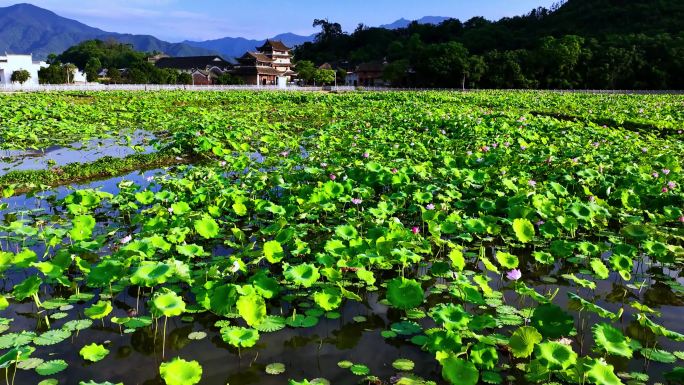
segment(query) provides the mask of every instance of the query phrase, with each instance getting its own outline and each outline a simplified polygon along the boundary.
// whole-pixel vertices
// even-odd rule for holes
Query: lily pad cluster
[[[200,160],[196,165],[170,168],[144,185],[123,180],[114,194],[86,187],[46,201],[50,209],[26,213],[27,207],[4,207],[0,263],[5,285],[0,306],[4,308],[0,346],[4,368],[23,366],[44,377],[69,371],[65,360],[45,354],[46,346],[73,344],[83,360],[95,366],[113,363],[107,341],[82,341],[78,331],[105,325],[114,326],[121,338],[140,329],[150,330],[161,342],[159,376],[167,384],[198,384],[207,371],[198,360],[167,351],[167,325],[210,314],[218,321],[188,335],[191,344],[209,337],[237,354],[268,349],[262,336],[286,329],[307,329],[340,317],[348,306],[380,298],[374,310],[393,317],[384,330],[372,331],[391,345],[408,345],[436,367],[442,378],[433,378],[411,359],[390,356],[384,366],[395,371],[398,384],[424,384],[437,381],[468,385],[512,382],[613,385],[648,383],[650,377],[681,383],[684,329],[664,313],[684,303],[684,286],[678,281],[684,259],[683,138],[667,124],[650,133],[592,122],[593,113],[575,122],[532,113],[540,100],[559,100],[543,93],[397,93],[339,95],[234,93],[227,96],[208,93],[206,101],[238,101],[245,117],[216,114],[175,129],[168,150]],[[380,381],[372,364],[344,360],[336,368],[355,380]],[[36,329],[21,330],[11,321],[13,312],[29,303],[35,310]],[[297,369],[277,362],[263,362],[264,373],[285,378]],[[659,105],[644,98],[615,98],[627,120],[634,104]],[[572,95],[580,112],[594,97]],[[662,373],[653,373],[648,364],[655,361],[666,366]],[[187,96],[171,93],[158,97],[183,102]],[[292,379],[292,383],[323,383],[327,380]],[[507,108],[496,109],[504,95],[511,101]],[[681,97],[666,97],[661,103],[681,103]],[[643,369],[627,373],[625,368],[640,364]],[[266,119],[262,103],[273,108]]]

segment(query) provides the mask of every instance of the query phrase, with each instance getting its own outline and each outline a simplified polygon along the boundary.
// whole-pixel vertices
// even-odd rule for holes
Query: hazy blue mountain
[[[254,51],[256,47],[261,46],[266,40],[255,40],[238,37],[225,37],[225,38],[203,41],[184,41],[183,43],[191,46],[205,49],[215,51],[227,58],[233,58],[241,56],[247,51]],[[315,35],[305,36],[289,33],[285,33],[273,37],[270,39],[280,40],[285,44],[291,47],[315,40]]]
[[[161,51],[173,56],[188,56],[213,54],[215,52],[181,43],[169,43],[148,35],[136,35],[107,32],[67,18],[62,17],[50,11],[28,4],[18,4],[7,7],[0,7],[0,52],[17,53],[32,53],[36,59],[44,59],[51,53],[60,54],[68,48],[85,40],[96,39],[106,40],[115,39],[120,42],[132,44],[136,50],[149,52],[154,51]]]
[[[434,16],[425,16],[420,19],[416,20],[419,24],[430,24],[437,25],[447,20],[451,19],[450,17]],[[392,23],[379,26],[380,28],[391,29],[398,29],[405,28],[413,21],[403,18],[402,18]]]

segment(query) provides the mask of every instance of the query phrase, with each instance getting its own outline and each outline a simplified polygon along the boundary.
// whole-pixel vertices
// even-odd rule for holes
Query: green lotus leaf
[[[279,293],[281,289],[279,284],[277,280],[273,278],[267,276],[266,272],[262,270],[250,278],[249,282],[253,285],[256,290],[258,294],[267,299],[275,298]]]
[[[180,296],[174,292],[170,291],[164,293],[155,295],[151,302],[153,313],[157,316],[173,317],[178,316],[184,313],[186,308],[186,304]]]
[[[471,348],[470,357],[470,361],[480,368],[489,370],[493,369],[497,366],[498,362],[498,354],[496,348],[492,346],[483,343],[479,343]]]
[[[649,360],[658,362],[663,363],[670,364],[675,363],[677,359],[675,355],[669,352],[662,350],[658,349],[644,348],[640,352],[643,356]]]
[[[313,297],[315,302],[318,306],[324,310],[329,311],[335,310],[341,306],[342,300],[341,292],[339,289],[331,287],[326,287],[322,291],[314,293]]]
[[[591,359],[588,364],[584,364],[589,367],[585,374],[590,382],[596,385],[623,385],[622,381],[617,377],[614,371],[614,367],[599,360],[595,360]]]
[[[633,239],[638,240],[644,240],[650,237],[651,233],[651,229],[643,225],[631,224],[633,225],[629,225],[622,229],[622,233],[627,236]]]
[[[542,304],[535,309],[531,319],[531,326],[535,327],[544,337],[551,338],[558,338],[569,335],[574,327],[574,318],[559,307],[552,304]]]
[[[244,295],[239,298],[236,304],[238,312],[242,318],[246,321],[249,326],[253,327],[258,325],[263,321],[267,314],[266,304],[264,299],[260,296],[255,294],[251,294],[247,295]]]
[[[597,346],[609,353],[612,354],[628,358],[632,357],[633,352],[627,340],[620,330],[617,329],[606,323],[601,323],[593,326],[592,330]]]
[[[274,375],[278,375],[283,373],[286,371],[285,364],[281,363],[271,363],[266,366],[265,371],[267,374]]]
[[[137,201],[144,205],[148,205],[152,203],[154,200],[155,196],[153,192],[148,190],[134,194]]]
[[[71,332],[69,330],[59,329],[50,330],[34,338],[33,341],[34,345],[43,346],[53,345],[61,342],[65,340],[71,336]]]
[[[201,340],[207,337],[207,332],[197,331],[196,332],[192,332],[188,334],[188,339],[193,340]]]
[[[396,278],[388,282],[387,287],[387,298],[394,307],[405,310],[411,309],[416,307],[423,303],[424,297],[424,293],[420,283],[412,279],[400,278]]]
[[[411,371],[413,370],[415,365],[414,362],[408,359],[400,359],[402,358],[395,360],[392,364],[393,367],[398,370],[403,371]]]
[[[479,372],[473,363],[451,355],[444,357],[437,357],[442,367],[442,377],[454,385],[476,385],[479,380]]]
[[[167,281],[167,279],[173,275],[173,270],[171,266],[165,263],[159,262],[143,262],[135,271],[130,278],[131,283],[135,285],[147,287],[152,287]]]
[[[199,257],[207,255],[203,247],[195,244],[186,244],[182,245],[176,245],[176,250],[180,255],[185,256],[189,258]]]
[[[217,223],[214,219],[210,217],[205,215],[203,218],[194,222],[194,227],[198,234],[204,238],[207,239],[215,238],[219,233],[219,227]]]
[[[610,276],[610,272],[601,259],[595,258],[591,260],[590,265],[592,269],[598,278],[602,279],[606,279]]]
[[[60,359],[56,360],[46,361],[41,364],[35,368],[36,373],[43,376],[47,376],[55,374],[60,372],[66,369],[69,365],[63,360]]]
[[[95,227],[96,223],[95,219],[89,215],[82,215],[74,218],[72,222],[73,226],[69,233],[71,238],[75,241],[79,241],[86,240],[90,238]]]
[[[272,240],[265,243],[263,248],[265,257],[269,262],[274,264],[279,262],[283,259],[284,255],[283,249],[280,243],[276,240]]]
[[[89,287],[100,288],[109,286],[114,280],[118,279],[124,275],[124,267],[122,263],[118,261],[107,259],[92,267],[87,277],[87,282]]]
[[[414,322],[410,321],[400,321],[402,322],[395,323],[390,326],[392,331],[397,334],[406,336],[415,334],[419,333],[423,330],[420,325]]]
[[[105,358],[109,354],[109,350],[102,345],[93,343],[88,345],[87,345],[82,348],[79,353],[84,359],[93,362],[97,362]]]
[[[100,300],[96,303],[90,306],[89,308],[85,309],[84,314],[88,317],[92,319],[101,319],[105,317],[112,312],[113,308],[109,301]]]
[[[361,364],[354,364],[349,368],[351,372],[355,375],[362,376],[368,375],[370,373],[370,369],[366,366]]]
[[[307,263],[294,266],[290,266],[284,273],[285,278],[289,281],[306,288],[311,287],[320,277],[318,269],[312,264],[308,264]]]
[[[451,259],[452,265],[457,271],[462,271],[465,267],[466,262],[462,251],[460,248],[455,248],[450,251],[449,256],[450,261]]]
[[[432,309],[430,315],[438,325],[443,325],[446,330],[453,331],[466,329],[472,317],[469,313],[466,312],[460,304],[440,304]]]
[[[259,334],[257,330],[240,327],[226,327],[221,329],[221,335],[223,340],[231,345],[235,347],[243,347],[245,348],[254,346],[259,339]]]
[[[92,326],[93,322],[92,320],[88,319],[83,319],[81,320],[75,320],[69,321],[64,324],[63,329],[73,331],[71,332],[79,331],[87,329]]]
[[[22,301],[37,294],[41,284],[42,284],[42,280],[36,276],[32,276],[27,278],[23,281],[14,287],[12,293],[14,297],[17,301]]]
[[[180,358],[176,358],[169,362],[162,363],[159,368],[160,374],[166,385],[193,385],[200,382],[202,375],[202,366],[196,361],[187,361]]]
[[[529,243],[534,239],[535,235],[535,230],[534,226],[528,219],[518,218],[513,221],[513,229],[518,240],[523,243]]]
[[[345,240],[350,240],[355,238],[359,235],[357,231],[353,226],[349,225],[340,225],[335,228],[335,234],[339,237]]]
[[[519,260],[517,256],[504,252],[498,251],[497,250],[496,255],[497,262],[505,269],[512,270],[517,268],[519,264]]]
[[[523,326],[514,332],[509,341],[509,346],[514,357],[519,358],[527,358],[532,354],[534,347],[542,341],[543,337],[534,327],[528,326]]]
[[[283,329],[286,325],[286,318],[279,316],[266,316],[261,323],[255,326],[255,329],[261,332],[272,333]]]
[[[174,215],[182,216],[183,215],[191,211],[191,209],[188,203],[184,202],[180,201],[182,202],[176,202],[171,205],[171,209]]]
[[[535,346],[535,357],[542,366],[551,371],[558,371],[567,369],[577,362],[577,353],[574,352],[571,347],[557,342],[545,342]]]

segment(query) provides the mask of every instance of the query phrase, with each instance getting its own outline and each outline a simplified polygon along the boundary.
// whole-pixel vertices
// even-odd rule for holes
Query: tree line
[[[463,22],[452,18],[438,25],[411,24],[406,28],[391,30],[359,25],[353,33],[344,33],[340,24],[326,20],[315,20],[314,25],[322,28],[314,42],[302,44],[295,51],[295,58],[316,63],[334,63],[338,67],[350,70],[362,62],[377,61],[384,63],[383,78],[398,86],[490,88],[631,89],[684,89],[684,9],[684,2],[672,0],[571,0],[554,5],[551,9],[538,8],[526,15],[492,22],[480,17]]]

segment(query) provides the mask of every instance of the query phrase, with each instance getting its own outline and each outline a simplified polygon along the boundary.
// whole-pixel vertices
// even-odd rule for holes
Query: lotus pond
[[[46,160],[25,168],[9,162],[0,180],[0,273],[0,366],[7,384],[109,384],[182,385],[205,384],[567,384],[624,385],[684,383],[684,96],[589,95],[534,92],[308,93],[114,92],[0,95],[0,151],[6,154],[50,153],[49,148],[70,146],[58,164]],[[118,153],[92,154],[93,142],[111,145]]]

